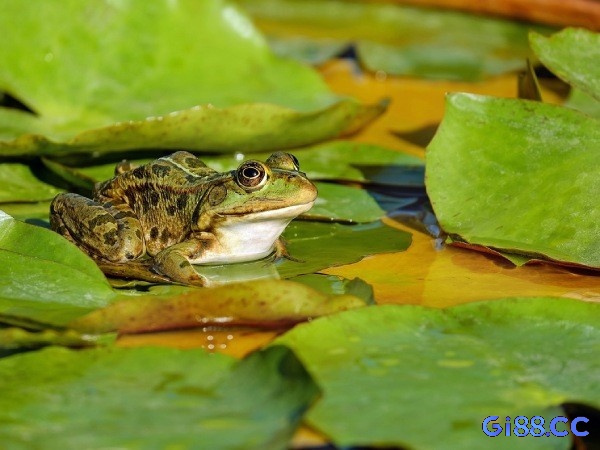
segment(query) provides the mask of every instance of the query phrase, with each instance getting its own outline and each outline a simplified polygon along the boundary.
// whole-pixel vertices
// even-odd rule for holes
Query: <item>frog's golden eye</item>
[[[255,161],[247,161],[238,168],[236,172],[236,179],[239,185],[248,190],[254,190],[262,187],[265,183],[268,177],[267,171],[265,167],[261,162]]]

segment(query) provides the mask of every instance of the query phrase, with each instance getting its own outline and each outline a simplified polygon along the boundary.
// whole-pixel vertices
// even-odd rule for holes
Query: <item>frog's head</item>
[[[281,152],[272,154],[265,162],[254,160],[248,160],[244,162],[237,168],[212,186],[206,194],[202,207],[204,213],[209,212],[213,220],[220,217],[239,222],[248,221],[283,220],[287,223],[297,216],[309,210],[312,206],[317,196],[317,189],[300,170],[298,161],[293,155]],[[199,221],[198,226],[202,229],[202,217],[198,217]]]

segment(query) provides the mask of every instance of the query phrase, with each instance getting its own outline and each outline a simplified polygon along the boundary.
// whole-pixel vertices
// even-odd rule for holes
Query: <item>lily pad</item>
[[[333,137],[346,130],[355,130],[382,112],[384,105],[365,107],[350,99],[342,99],[332,94],[316,72],[300,64],[273,56],[263,38],[239,9],[222,0],[200,2],[186,0],[175,3],[165,0],[150,3],[137,0],[121,3],[106,0],[90,5],[76,0],[52,0],[36,6],[25,0],[11,0],[4,5],[0,22],[7,44],[0,49],[0,87],[32,109],[36,115],[0,107],[0,155],[102,152],[149,148],[181,148],[216,151],[253,151],[303,145]]]
[[[0,164],[0,203],[11,202],[34,202],[52,199],[54,196],[63,191],[41,181],[33,175],[30,168],[24,164],[12,163]]]
[[[357,297],[350,295],[334,295],[328,296],[304,284],[278,280],[261,280],[235,284],[209,289],[192,289],[177,295],[165,298],[152,295],[123,299],[75,320],[68,326],[83,333],[100,334],[115,331],[122,333],[133,333],[181,328],[208,326],[250,326],[272,328],[281,328],[316,317],[358,307],[365,306],[365,302]]]
[[[545,37],[536,33],[530,35],[531,46],[542,63],[546,66],[556,75],[571,85],[600,100],[600,68],[598,64],[600,57],[600,34],[584,29],[568,28],[549,37]]]
[[[286,449],[304,410],[318,394],[315,385],[291,353],[281,348],[255,354],[238,363],[232,357],[195,350],[186,351],[162,348],[106,349],[75,351],[58,348],[51,349],[0,359],[0,431],[3,447],[15,449],[30,448],[33,443],[43,442],[44,447],[70,450],[86,448],[203,448],[230,450],[242,448]]]
[[[276,37],[277,49],[279,53],[304,59],[304,47],[297,43],[302,38],[316,46],[326,37],[325,45],[329,48],[335,43],[341,46],[354,40],[359,60],[369,69],[395,75],[408,75],[432,78],[474,80],[523,68],[525,60],[531,54],[528,44],[528,32],[532,27],[543,32],[549,29],[532,25],[450,11],[419,8],[373,2],[347,2],[339,0],[238,0],[257,21],[258,26],[266,33]],[[285,40],[280,37],[295,38],[284,53]]]
[[[326,268],[356,262],[367,256],[379,253],[398,252],[406,250],[410,246],[411,240],[410,233],[384,225],[380,220],[366,224],[352,225],[330,224],[302,221],[294,221],[286,229],[283,236],[286,242],[287,249],[293,260],[286,259],[276,262],[277,269],[282,278],[288,278],[298,275],[313,273]]]
[[[445,118],[427,151],[426,185],[434,211],[442,228],[452,236],[471,244],[482,245],[498,250],[600,269],[600,210],[596,207],[600,193],[600,181],[597,169],[600,165],[600,121],[570,109],[531,101],[494,98],[467,94],[448,95]]]
[[[323,396],[307,414],[308,424],[323,433],[340,447],[382,445],[415,449],[439,448],[452,449],[481,448],[488,446],[491,439],[482,432],[482,422],[487,416],[496,415],[501,417],[499,424],[503,426],[505,416],[545,417],[548,432],[550,418],[563,414],[558,405],[564,402],[580,402],[596,408],[600,407],[600,389],[596,375],[599,371],[600,305],[567,299],[545,298],[521,298],[469,304],[443,310],[420,307],[391,305],[346,312],[298,326],[274,342],[292,348],[322,390]],[[511,449],[566,449],[570,447],[570,439],[553,437],[499,437],[494,442],[494,448]]]
[[[0,211],[0,316],[12,316],[30,319],[56,325],[63,325],[74,318],[98,307],[106,306],[116,295],[95,263],[75,246],[59,235],[49,230],[20,222]]]

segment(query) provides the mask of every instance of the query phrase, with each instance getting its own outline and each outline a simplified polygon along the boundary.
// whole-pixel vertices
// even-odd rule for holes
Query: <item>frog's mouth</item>
[[[290,220],[311,209],[315,202],[314,200],[309,202],[275,209],[272,208],[267,210],[248,213],[235,212],[229,213],[222,213],[221,215],[225,217],[230,217],[249,222],[256,221],[264,221],[282,219],[288,219]]]

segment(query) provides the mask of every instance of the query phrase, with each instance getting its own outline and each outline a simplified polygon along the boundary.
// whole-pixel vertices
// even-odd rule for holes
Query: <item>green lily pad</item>
[[[33,175],[30,168],[24,164],[12,163],[0,164],[0,203],[11,202],[34,202],[52,199],[54,196],[63,191],[41,181]]]
[[[441,448],[450,449],[485,448],[493,444],[482,430],[482,422],[488,416],[500,416],[499,424],[504,426],[504,417],[541,415],[545,418],[547,432],[551,417],[564,415],[558,405],[564,402],[580,402],[596,408],[600,407],[600,388],[596,375],[599,371],[600,305],[567,299],[541,298],[521,298],[469,304],[442,310],[413,306],[382,306],[346,312],[298,326],[274,342],[292,348],[322,390],[323,396],[307,414],[308,424],[322,432],[340,447],[382,445],[415,449]],[[546,437],[508,437],[501,435],[494,439],[493,447],[504,449],[569,449],[571,443],[568,438]]]
[[[320,316],[359,307],[365,306],[365,302],[357,297],[350,295],[326,295],[304,284],[278,280],[260,280],[251,282],[240,283],[209,289],[189,289],[180,294],[161,297],[155,295],[139,296],[119,300],[104,308],[90,313],[70,323],[70,327],[82,333],[99,334],[115,331],[122,333],[134,333],[182,328],[209,326],[248,326],[272,328],[288,327],[294,324]]]
[[[477,80],[490,75],[496,75],[525,67],[525,59],[532,54],[528,45],[528,31],[533,28],[544,32],[548,29],[532,25],[450,11],[410,7],[372,2],[347,2],[340,0],[241,0],[237,2],[246,8],[264,32],[277,38],[277,51],[281,54],[286,54],[304,59],[304,47],[296,43],[302,37],[316,45],[325,38],[327,47],[336,44],[342,46],[351,41],[355,42],[359,59],[369,69],[395,75],[407,75],[435,78],[469,80]],[[287,53],[284,53],[285,40],[280,37],[293,37]]]
[[[218,354],[209,354],[199,350],[179,350],[162,348],[110,349],[75,351],[58,348],[51,348],[41,351],[0,359],[0,433],[3,447],[14,449],[31,448],[32,443],[43,443],[44,448],[58,448],[68,450],[87,448],[201,448],[218,450],[248,448],[283,450],[287,448],[304,410],[318,394],[315,385],[291,353],[281,348],[255,354],[238,363],[233,358]]]
[[[600,164],[600,122],[571,109],[535,102],[452,93],[447,99],[445,117],[426,153],[426,186],[435,213],[442,228],[452,236],[471,244],[482,245],[503,251],[596,268],[600,268],[600,211],[597,207],[597,200],[600,196],[600,180],[597,175]]]
[[[282,278],[289,278],[294,276],[316,272],[329,267],[342,265],[360,261],[363,257],[379,253],[398,252],[406,250],[411,244],[411,234],[385,225],[380,220],[366,224],[352,225],[331,224],[303,221],[294,221],[288,226],[283,234],[287,249],[293,260],[286,259],[276,262],[277,270]]]
[[[575,87],[600,100],[600,68],[598,64],[600,57],[600,34],[584,29],[568,28],[549,37],[545,37],[536,33],[531,33],[530,38],[531,46],[542,63],[560,78]]]
[[[117,3],[107,0],[96,3],[93,8],[77,0],[52,0],[36,6],[25,0],[10,0],[4,6],[0,22],[7,44],[0,48],[0,88],[30,107],[37,115],[0,108],[0,155],[40,154],[45,155],[84,152],[103,152],[151,148],[181,148],[216,151],[252,151],[304,145],[333,137],[346,130],[354,130],[381,112],[384,105],[364,107],[354,100],[340,98],[332,94],[316,72],[295,62],[276,57],[245,15],[234,6],[222,0],[200,2],[186,0],[175,3],[166,0]]]
[[[49,230],[20,222],[0,211],[0,321],[2,316],[20,317],[56,325],[63,325],[74,318],[98,307],[106,306],[116,295],[95,263],[75,246],[59,235]]]

